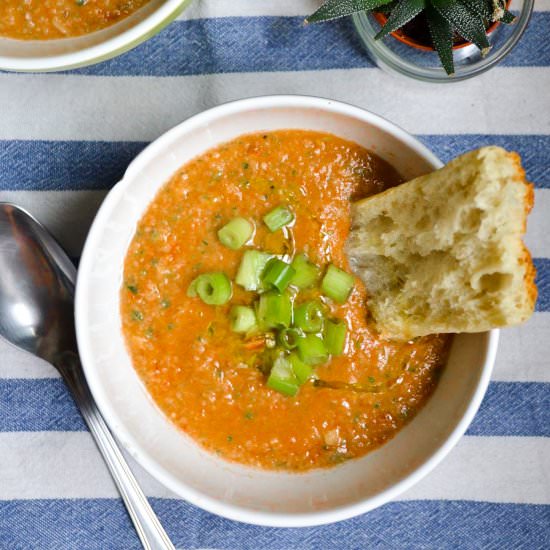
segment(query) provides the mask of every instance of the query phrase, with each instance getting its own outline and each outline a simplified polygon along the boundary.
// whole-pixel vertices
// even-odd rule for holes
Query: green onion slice
[[[285,292],[281,294],[272,291],[263,294],[260,296],[257,308],[257,314],[258,322],[262,328],[287,328],[291,325],[293,309],[291,298],[289,294]]]
[[[299,357],[297,353],[294,352],[289,355],[288,359],[292,367],[293,372],[299,384],[302,385],[309,379],[313,376],[313,368],[302,361]]]
[[[232,293],[232,287],[231,282],[224,272],[214,272],[200,275],[193,280],[188,289],[187,295],[191,297],[198,297],[204,302],[209,305],[222,305],[226,303],[231,299]]]
[[[290,284],[302,289],[310,288],[316,284],[319,278],[320,270],[316,265],[310,262],[304,254],[299,254],[292,260],[291,267],[296,271],[290,282]]]
[[[354,285],[355,280],[353,276],[331,264],[328,267],[321,284],[321,289],[326,296],[341,304],[345,303],[349,296]]]
[[[261,278],[263,283],[268,287],[272,287],[276,289],[280,292],[284,291],[295,273],[295,270],[287,263],[277,258],[273,258],[268,262]]]
[[[263,220],[271,232],[274,232],[281,228],[286,226],[294,221],[294,215],[288,207],[282,205],[277,207],[264,216]]]
[[[322,331],[324,322],[324,305],[320,302],[315,300],[313,301],[305,302],[296,308],[294,314],[294,323],[296,327],[307,333],[316,333]]]
[[[298,344],[298,340],[305,336],[301,330],[294,328],[285,328],[279,332],[278,339],[280,344],[284,349],[288,350],[292,350],[296,348]]]
[[[261,281],[261,276],[268,262],[273,257],[270,254],[256,250],[246,250],[243,255],[236,277],[235,282],[247,290],[252,291],[257,291],[262,288]]]
[[[246,219],[238,216],[230,221],[220,229],[218,230],[217,234],[220,241],[223,245],[231,249],[236,250],[240,248],[251,238],[254,228],[251,222]]]
[[[325,324],[324,329],[324,343],[326,348],[329,353],[336,356],[342,354],[344,350],[346,341],[347,327],[345,322],[340,320],[332,321],[328,320]]]
[[[298,345],[297,348],[300,360],[309,365],[315,365],[326,362],[328,356],[328,352],[321,338],[313,334],[309,334],[298,341]]]
[[[273,365],[269,376],[267,382],[268,387],[281,393],[287,396],[295,396],[299,388],[299,384],[289,360],[282,356],[280,356],[275,361]]]
[[[234,332],[241,333],[248,333],[254,330],[257,326],[256,315],[254,310],[252,307],[240,305],[236,305],[231,308],[230,317],[231,328]]]

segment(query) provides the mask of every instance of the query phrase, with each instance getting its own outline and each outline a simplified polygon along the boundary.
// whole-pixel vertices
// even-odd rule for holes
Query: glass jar
[[[353,16],[354,24],[365,47],[377,65],[385,70],[428,82],[449,83],[461,81],[485,72],[497,64],[511,51],[523,34],[531,17],[535,0],[512,0],[508,8],[516,17],[515,22],[509,25],[499,23],[487,35],[492,48],[486,56],[482,57],[480,50],[471,43],[453,50],[455,74],[449,77],[441,65],[437,53],[433,50],[409,45],[391,35],[379,40],[373,39],[381,28],[380,22],[372,13],[362,12]]]

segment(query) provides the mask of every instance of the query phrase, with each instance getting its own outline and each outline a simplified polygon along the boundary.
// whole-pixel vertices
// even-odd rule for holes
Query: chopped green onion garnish
[[[322,331],[324,320],[324,308],[320,301],[311,301],[302,304],[295,309],[294,316],[294,323],[296,327],[308,333],[314,333]]]
[[[335,321],[330,321],[330,320],[325,323],[324,332],[324,343],[328,352],[333,355],[341,355],[344,350],[346,341],[347,327],[345,322],[339,320]]]
[[[203,274],[194,279],[188,289],[187,295],[191,297],[199,296],[203,302],[209,305],[222,305],[228,302],[232,295],[232,289],[231,282],[224,272],[215,272]]]
[[[290,282],[293,285],[301,289],[305,289],[314,286],[318,280],[320,272],[319,268],[314,264],[309,261],[305,255],[301,254],[294,258],[290,266],[296,271]]]
[[[277,207],[264,216],[263,220],[271,232],[274,232],[291,223],[294,219],[294,215],[286,206],[282,206],[282,205]]]
[[[288,396],[292,397],[297,394],[299,385],[289,360],[284,357],[277,357],[271,368],[271,372],[267,381],[267,386],[273,390]]]
[[[279,342],[283,348],[287,350],[291,350],[296,348],[298,344],[298,340],[304,336],[303,332],[301,330],[294,328],[285,328],[279,332],[278,338]]]
[[[292,321],[292,302],[289,294],[285,292],[281,294],[274,292],[268,292],[260,296],[257,311],[258,322],[262,328],[285,328],[290,326]]]
[[[238,217],[233,219],[224,226],[217,232],[220,242],[225,246],[231,249],[236,250],[242,247],[252,236],[254,228],[250,221],[242,217]]]
[[[272,257],[270,254],[255,250],[246,250],[243,255],[236,277],[235,282],[247,290],[252,291],[258,291],[261,287],[261,275],[263,272],[267,263]]]
[[[298,354],[293,352],[290,355],[288,359],[292,367],[293,372],[299,384],[302,385],[313,375],[313,370],[311,366],[306,364],[299,358]]]
[[[253,308],[251,307],[240,305],[232,306],[230,313],[231,328],[234,332],[241,333],[246,333],[251,331],[257,327],[256,316]]]
[[[261,278],[263,283],[268,287],[273,287],[280,292],[284,291],[295,273],[295,270],[287,263],[277,258],[273,258],[268,262]]]
[[[345,303],[349,296],[354,285],[355,280],[353,276],[338,268],[332,264],[330,264],[322,281],[321,288],[324,294],[338,303],[342,304]]]
[[[317,336],[309,333],[307,336],[299,340],[297,348],[300,359],[307,364],[314,365],[322,363],[326,361],[328,357],[328,353],[322,339]]]

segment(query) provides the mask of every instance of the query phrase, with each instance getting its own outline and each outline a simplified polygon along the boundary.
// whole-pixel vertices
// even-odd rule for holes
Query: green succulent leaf
[[[367,10],[371,10],[383,5],[391,2],[393,0],[327,0],[320,8],[306,19],[306,23],[314,23],[331,20],[347,16]]]
[[[482,17],[472,11],[462,4],[457,2],[451,2],[448,0],[432,0],[433,6],[458,34],[468,41],[473,42],[483,53],[487,53],[490,47],[485,30],[485,25]]]
[[[490,0],[459,0],[463,4],[473,12],[481,16],[489,21],[492,20],[493,12]]]
[[[452,30],[448,22],[432,7],[428,6],[426,10],[426,14],[427,18],[430,35],[435,49],[440,59],[442,66],[448,75],[454,74],[454,66],[452,46]]]
[[[376,40],[380,39],[403,26],[426,8],[426,0],[400,0],[399,2],[392,11],[386,23],[380,31],[375,37]]]
[[[506,2],[503,0],[458,0],[472,11],[482,16],[486,22],[500,21],[506,24],[512,23],[515,19],[515,16],[506,9]]]
[[[499,21],[505,24],[510,24],[514,22],[516,18],[517,17],[510,12],[511,11],[505,10],[503,15]]]
[[[388,18],[392,11],[394,9],[398,2],[398,0],[391,0],[390,3],[384,5],[379,7],[374,10],[377,13],[383,14]]]

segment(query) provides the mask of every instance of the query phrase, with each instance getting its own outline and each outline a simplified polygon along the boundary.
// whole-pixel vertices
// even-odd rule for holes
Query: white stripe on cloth
[[[522,325],[505,329],[501,333],[494,372],[491,380],[506,382],[550,382],[550,369],[548,365],[550,354],[550,312],[536,312],[527,322]]]
[[[548,357],[550,357],[550,312],[537,312],[523,325],[505,330],[501,336],[495,367],[492,377],[492,381],[503,382],[529,382],[550,383],[550,370],[548,366]],[[27,379],[42,378],[51,378],[59,376],[56,370],[48,364],[14,348],[0,339],[0,378],[23,378]]]
[[[377,69],[310,71],[287,73],[243,73],[178,77],[90,77],[75,75],[0,75],[0,105],[9,105],[16,96],[22,109],[0,109],[0,140],[66,140],[149,141],[194,114],[224,102],[250,96],[277,94],[319,95],[356,104],[383,116],[415,134],[550,134],[550,112],[548,96],[539,91],[550,88],[550,67],[516,67],[512,68],[497,68],[473,79],[453,85],[428,85],[411,81],[404,87],[402,81]],[[501,112],[502,90],[506,90],[507,97],[514,97],[514,107],[506,110],[506,116]],[[538,86],[527,86],[525,82],[535,82]],[[382,89],[385,93],[372,93]]]
[[[57,378],[59,375],[55,368],[44,361],[35,357],[28,353],[15,348],[1,338],[0,339],[0,379],[7,378],[22,378],[26,379],[47,378]]]
[[[548,366],[548,358],[550,354],[550,340],[547,336],[550,332],[550,312],[536,312],[532,318],[523,325],[505,330],[500,340],[495,369],[492,376],[492,381],[505,382],[529,382],[550,383],[550,370]],[[48,364],[14,348],[0,339],[0,378],[23,378],[27,379],[42,378],[51,378],[59,376],[56,370]]]
[[[532,211],[528,218],[528,226],[525,241],[533,257],[541,257],[550,258],[550,189],[537,189],[535,192],[535,203]]]
[[[0,201],[11,202],[26,209],[42,223],[43,223],[62,245],[71,258],[78,258],[81,253],[88,231],[100,205],[107,193],[107,190],[63,191],[12,191],[0,190]]]
[[[0,190],[0,201],[12,202],[26,209],[45,225],[61,243],[70,256],[74,258],[79,257],[88,231],[99,206],[106,195],[107,190],[91,191],[32,191],[20,190],[10,191]],[[550,189],[536,189],[535,194],[535,206],[529,218],[526,239],[526,243],[533,257],[550,258],[550,206]]]
[[[498,382],[529,382],[550,383],[550,370],[548,366],[548,357],[550,357],[550,312],[537,312],[523,325],[509,329],[505,329],[501,337],[494,371],[491,380]],[[51,378],[59,376],[56,370],[48,364],[14,348],[0,339],[0,378],[23,378],[27,379],[42,378]]]
[[[550,504],[550,488],[540,481],[550,476],[549,462],[545,459],[550,452],[550,439],[526,437],[464,437],[446,459],[426,478],[402,496],[401,500],[433,499],[465,500],[535,504]],[[84,432],[25,432],[25,433],[0,433],[0,443],[2,466],[0,470],[0,500],[21,499],[90,498],[112,498],[118,496],[115,487],[89,434]],[[130,463],[146,494],[153,497],[174,498],[174,494],[154,480],[129,458]]]

